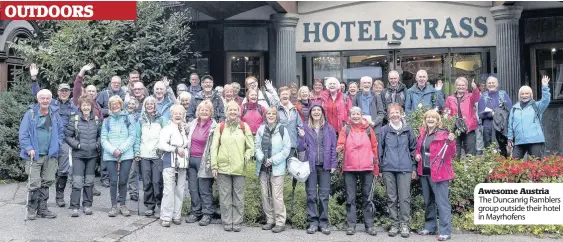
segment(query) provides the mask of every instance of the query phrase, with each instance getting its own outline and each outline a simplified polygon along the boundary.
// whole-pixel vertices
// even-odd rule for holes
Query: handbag
[[[303,162],[298,159],[294,157],[292,157],[288,159],[288,173],[299,182],[306,182],[311,171],[310,170],[309,162]]]
[[[458,115],[456,118],[455,125],[455,129],[459,131],[463,134],[467,133],[468,129],[468,128],[463,118],[461,111],[460,104],[461,100],[458,100],[457,106],[458,108]]]

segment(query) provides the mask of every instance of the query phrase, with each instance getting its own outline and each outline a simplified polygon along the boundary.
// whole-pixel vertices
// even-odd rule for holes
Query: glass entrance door
[[[264,60],[263,53],[259,52],[253,52],[249,53],[227,53],[227,75],[229,79],[228,82],[237,82],[241,85],[241,89],[242,93],[245,93],[245,85],[244,80],[249,76],[254,76],[261,82],[263,81],[264,71]]]

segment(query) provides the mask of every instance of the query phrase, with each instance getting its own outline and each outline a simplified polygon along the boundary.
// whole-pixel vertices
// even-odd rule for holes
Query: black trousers
[[[93,188],[95,172],[97,157],[89,158],[79,158],[73,157],[73,176],[71,197],[70,204],[70,209],[80,209],[80,204],[81,194],[82,192],[82,207],[91,207],[93,200]]]
[[[508,143],[507,137],[505,136],[501,133],[495,130],[491,127],[483,127],[483,132],[484,148],[488,148],[493,142],[493,132],[495,132],[494,135],[499,146],[500,152],[504,157],[508,157],[507,145]]]
[[[526,153],[530,156],[531,156],[535,159],[542,159],[543,157],[543,153],[544,143],[530,143],[532,144],[527,144],[515,145],[513,150],[512,157],[518,159],[523,159]]]
[[[475,131],[472,131],[468,133],[460,134],[456,139],[456,153],[458,158],[462,157],[461,156],[461,153],[462,147],[465,151],[466,155],[470,154],[474,156],[476,155],[476,136]]]
[[[124,160],[120,162],[120,167],[118,171],[118,161],[105,161],[108,171],[110,178],[110,191],[111,201],[112,205],[117,205],[118,203],[121,205],[126,205],[126,201],[127,185],[129,174],[131,167],[132,163],[132,159],[128,160]]]
[[[141,158],[140,163],[140,168],[143,185],[144,197],[143,199],[145,207],[149,210],[154,210],[157,204],[160,206],[162,198],[163,190],[163,180],[162,176],[163,164],[162,160],[157,158]]]
[[[371,211],[371,205],[369,199],[369,195],[372,188],[372,184],[374,177],[372,171],[366,171],[344,172],[344,177],[346,196],[346,205],[347,219],[348,227],[355,228],[357,219],[356,203],[357,181],[360,180],[361,187],[362,191],[362,200],[364,218],[365,228],[368,229],[373,227],[374,221],[374,212],[376,211]]]

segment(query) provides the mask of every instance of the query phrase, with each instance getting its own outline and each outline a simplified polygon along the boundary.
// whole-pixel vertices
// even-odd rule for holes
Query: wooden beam
[[[271,6],[276,12],[281,13],[297,13],[297,1],[267,1],[267,4]]]

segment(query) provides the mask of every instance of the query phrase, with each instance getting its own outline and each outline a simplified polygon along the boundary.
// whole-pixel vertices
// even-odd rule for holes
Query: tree
[[[12,44],[23,57],[26,63],[37,63],[40,68],[40,76],[46,86],[54,88],[60,83],[72,83],[77,73],[84,64],[92,63],[96,65],[95,70],[86,77],[85,84],[94,84],[100,89],[107,87],[112,76],[117,75],[126,81],[129,71],[136,70],[141,72],[141,80],[148,86],[165,76],[173,80],[179,81],[188,77],[192,68],[189,60],[194,54],[191,50],[192,37],[190,25],[191,18],[189,9],[185,8],[170,11],[157,2],[138,2],[138,16],[136,21],[40,21],[41,33],[37,35],[35,39],[21,44]]]

